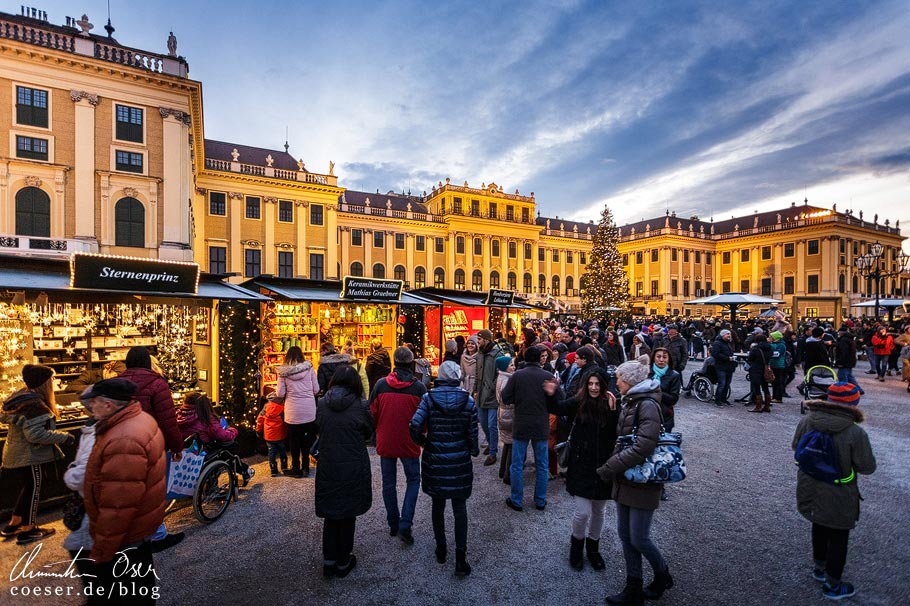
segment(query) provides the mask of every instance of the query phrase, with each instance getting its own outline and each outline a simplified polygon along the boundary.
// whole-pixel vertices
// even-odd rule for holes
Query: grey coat
[[[63,458],[63,454],[58,445],[74,439],[69,433],[55,430],[55,418],[50,409],[40,396],[32,390],[22,388],[5,401],[0,412],[0,422],[8,425],[8,433],[3,451],[2,468],[19,468],[51,462],[58,458]]]
[[[862,411],[858,407],[817,400],[810,400],[805,403],[810,411],[808,416],[802,418],[793,436],[792,447],[795,451],[801,437],[809,431],[816,430],[832,433],[839,460],[839,466],[845,477],[852,471],[858,474],[872,474],[876,468],[876,463],[867,434],[859,425],[864,419]],[[831,484],[817,480],[799,470],[797,474],[797,507],[800,514],[813,523],[836,529],[853,529],[858,518],[861,498],[857,480],[844,484]]]
[[[487,353],[479,349],[476,354],[476,380],[473,387],[475,392],[474,397],[477,408],[494,409],[498,407],[496,392],[497,375],[498,371],[495,364],[496,359],[504,354],[499,344],[493,344]]]

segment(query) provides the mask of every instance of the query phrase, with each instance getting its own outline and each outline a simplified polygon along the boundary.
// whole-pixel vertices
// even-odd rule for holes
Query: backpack
[[[816,430],[812,430],[803,435],[798,442],[794,455],[795,460],[800,470],[816,480],[830,484],[845,483],[853,478],[853,474],[843,480],[838,465],[837,449],[832,434]]]

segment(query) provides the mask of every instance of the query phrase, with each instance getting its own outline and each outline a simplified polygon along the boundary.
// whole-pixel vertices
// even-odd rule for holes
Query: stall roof
[[[270,276],[262,276],[246,281],[240,285],[246,289],[264,289],[281,298],[292,301],[334,302],[353,301],[341,298],[342,286],[342,281],[330,281],[312,280],[300,278],[277,278]],[[432,305],[441,305],[438,301],[414,292],[403,291],[398,301],[388,301],[388,303],[401,304]]]
[[[449,302],[464,306],[473,307],[501,307],[486,304],[487,296],[487,292],[466,291],[429,287],[409,292],[412,295],[417,295],[432,300]],[[513,303],[507,308],[512,309],[544,309],[513,299]]]

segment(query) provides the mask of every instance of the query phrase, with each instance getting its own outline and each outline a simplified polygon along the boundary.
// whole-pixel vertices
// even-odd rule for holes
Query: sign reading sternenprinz
[[[364,299],[374,301],[397,301],[400,297],[403,285],[402,280],[392,280],[374,279],[351,276],[345,276],[343,280],[343,289],[341,295],[342,299]]]
[[[71,258],[71,287],[82,288],[152,293],[159,292],[196,294],[200,270],[196,263],[179,262],[125,257],[119,257],[81,253],[74,253]]]
[[[488,293],[486,304],[492,306],[505,307],[509,307],[513,305],[514,293],[513,291],[507,291],[503,290],[491,289]]]

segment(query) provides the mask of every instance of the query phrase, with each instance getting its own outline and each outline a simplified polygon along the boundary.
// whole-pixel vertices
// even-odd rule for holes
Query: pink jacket
[[[236,439],[238,432],[236,428],[230,427],[223,429],[218,418],[213,416],[207,426],[198,416],[194,407],[187,406],[182,406],[177,411],[177,422],[180,428],[181,433],[184,439],[194,434],[198,434],[200,439],[205,445],[214,442],[230,442]]]

